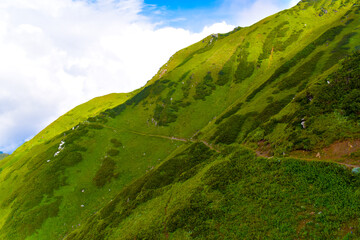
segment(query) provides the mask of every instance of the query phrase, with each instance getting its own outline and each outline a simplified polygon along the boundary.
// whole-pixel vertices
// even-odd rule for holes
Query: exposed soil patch
[[[262,157],[266,157],[268,158],[272,156],[273,155],[271,150],[271,146],[266,140],[262,140],[257,143],[258,145],[258,149],[256,151],[256,155]]]
[[[298,158],[312,160],[310,159],[316,160],[320,160],[336,162],[352,168],[352,167],[356,167],[360,166],[360,139],[355,140],[349,140],[336,142],[330,145],[330,146],[318,151],[311,151],[299,150],[291,152],[290,156]]]
[[[353,140],[340,142],[336,142],[332,144],[328,147],[323,149],[322,153],[322,157],[329,159],[333,159],[344,158],[348,157],[355,158],[354,156],[351,156],[351,154],[357,152],[360,148],[360,141],[359,139],[357,140]],[[360,160],[360,158],[357,158],[358,159],[356,160]]]
[[[332,159],[351,158],[356,160],[360,160],[360,158],[353,155],[351,154],[360,150],[360,141],[359,139],[357,140],[351,140],[339,142],[336,142],[325,148],[319,151],[311,151],[299,150],[291,152],[290,156],[308,157],[312,158],[310,157],[321,159]]]

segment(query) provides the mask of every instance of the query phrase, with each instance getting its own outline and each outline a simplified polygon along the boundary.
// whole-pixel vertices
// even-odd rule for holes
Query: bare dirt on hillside
[[[291,152],[288,156],[287,154],[286,157],[292,157],[308,161],[320,161],[335,162],[350,168],[360,167],[360,139],[351,140],[339,141],[335,142],[329,146],[317,151],[311,151],[299,150]],[[257,156],[266,157],[272,157],[272,151],[270,145],[265,141],[259,141],[258,144],[258,148],[256,151]]]
[[[329,146],[322,149],[318,151],[309,151],[301,150],[290,152],[290,156],[303,159],[305,158],[311,160],[319,160],[335,162],[350,167],[360,167],[360,158],[357,154],[353,154],[360,150],[360,138],[355,140],[337,141]]]

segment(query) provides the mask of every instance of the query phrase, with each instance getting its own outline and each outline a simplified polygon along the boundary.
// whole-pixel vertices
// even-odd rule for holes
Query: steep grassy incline
[[[128,93],[115,93],[95,98],[74,108],[56,120],[40,132],[34,137],[30,141],[26,142],[15,151],[7,161],[6,165],[10,165],[17,161],[23,158],[23,154],[30,151],[34,147],[40,144],[45,143],[49,141],[56,136],[76,126],[76,124],[86,121],[89,118],[97,116],[99,113],[112,108],[121,104],[131,97],[136,94],[138,90]]]
[[[225,145],[218,144],[210,148],[200,140],[188,140],[188,144],[181,146],[176,153],[159,165],[121,190],[107,205],[93,215],[82,225],[66,237],[66,239],[261,239],[265,238],[274,239],[358,239],[360,235],[359,221],[360,203],[359,199],[360,183],[360,176],[348,169],[345,165],[328,162],[329,160],[310,159],[300,160],[292,158],[276,157],[267,158],[257,157],[253,151],[244,147],[241,143],[236,141]],[[333,114],[337,110],[342,111],[342,120],[359,121],[360,110],[358,92],[360,88],[360,51],[345,59],[336,73],[330,75],[325,83],[317,85],[311,103],[304,103],[300,110],[312,115],[314,119],[328,119],[327,113]],[[352,156],[355,163],[359,165],[359,145]],[[352,136],[358,139],[359,123],[351,126],[354,130]],[[317,126],[309,124],[307,128],[299,128],[305,131],[309,128],[315,132]],[[331,142],[331,138],[324,133],[316,135]],[[316,133],[309,131],[309,139]],[[331,131],[332,124],[325,126]],[[298,105],[298,99],[291,104]],[[338,125],[338,132],[343,129]],[[287,124],[292,125],[291,120]]]
[[[335,164],[315,162],[305,162],[293,159],[270,159],[258,158],[250,151],[233,144],[225,154],[220,155],[208,150],[203,144],[193,144],[176,156],[125,188],[109,203],[102,209],[89,218],[90,219],[64,239],[211,239],[356,239],[360,236],[358,221],[360,206],[359,193],[360,179],[345,168]]]
[[[82,108],[42,132],[33,140],[0,163],[0,238],[5,239],[257,239],[266,237],[270,239],[332,239],[359,236],[358,209],[359,177],[340,164],[317,162],[283,158],[301,152],[311,156],[338,141],[358,141],[360,137],[359,112],[359,53],[352,53],[360,48],[360,8],[355,0],[302,1],[293,8],[271,16],[248,28],[237,28],[227,34],[214,34],[195,44],[176,53],[145,86],[123,102],[100,103],[98,109],[96,101]],[[360,165],[358,145],[351,146],[351,164]],[[255,151],[266,158],[257,157]],[[331,159],[338,162],[345,159]]]
[[[76,107],[65,114],[52,123],[47,127],[35,136],[31,141],[31,146],[41,143],[45,142],[51,139],[60,133],[66,131],[74,126],[79,123],[86,120],[90,117],[94,117],[105,110],[113,108],[123,103],[137,93],[138,90],[130,93],[114,93],[99,97],[97,97],[91,100]],[[30,142],[26,144],[30,145]]]
[[[24,183],[16,183],[17,174],[12,181],[9,179],[13,172],[18,172],[22,177],[29,169],[23,169],[23,171],[18,171],[31,159],[40,152],[46,150],[55,136],[60,134],[69,129],[75,127],[78,123],[86,121],[87,119],[95,116],[99,113],[121,104],[138,92],[134,91],[134,92],[125,94],[121,93],[115,93],[93,99],[85,103],[80,105],[59,118],[34,137],[34,138],[20,147],[9,157],[2,161],[0,165],[0,175],[11,182],[10,186],[20,186]],[[3,186],[7,184],[2,184],[0,188],[2,197],[10,196],[10,192],[15,189],[9,189]],[[2,154],[1,159],[9,156],[6,154]],[[3,217],[0,222],[0,223],[4,221]],[[37,186],[31,186],[37,188]],[[40,192],[42,195],[44,192]],[[54,176],[49,176],[49,178]]]

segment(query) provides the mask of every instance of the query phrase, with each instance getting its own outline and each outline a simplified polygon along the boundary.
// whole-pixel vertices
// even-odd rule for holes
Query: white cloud
[[[57,117],[79,104],[94,97],[112,92],[127,92],[143,86],[169,58],[176,51],[212,33],[231,31],[234,27],[223,22],[208,26],[200,33],[192,33],[184,29],[167,27],[162,28],[140,13],[145,4],[140,0],[101,0],[91,4],[84,0],[73,1],[69,0],[1,0],[0,5],[0,137],[0,151],[11,152],[26,139],[34,135]]]
[[[237,24],[238,22],[240,26],[249,26],[268,16],[273,14],[281,10],[281,8],[277,5],[275,1],[267,0],[258,0],[253,3],[240,11],[239,12],[237,16]]]
[[[228,13],[231,17],[232,21],[236,23],[236,25],[243,27],[249,26],[261,20],[266,17],[276,13],[284,9],[285,8],[289,8],[297,4],[298,0],[224,0],[220,11]]]
[[[291,0],[289,4],[289,7],[292,7],[296,5],[301,1],[299,0]]]

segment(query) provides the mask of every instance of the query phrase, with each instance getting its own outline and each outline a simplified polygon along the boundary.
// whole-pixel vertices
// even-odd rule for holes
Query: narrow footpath
[[[221,151],[215,147],[204,140],[199,140],[189,139],[172,136],[168,136],[152,134],[129,130],[119,129],[105,125],[101,125],[105,128],[111,129],[115,131],[125,132],[129,132],[135,134],[143,136],[160,138],[165,139],[167,139],[173,141],[178,141],[186,143],[188,142],[192,143],[196,143],[201,142],[205,145],[212,150],[217,151],[215,152],[220,153]],[[349,164],[335,161],[334,160],[326,159],[321,160],[319,159],[307,158],[296,156],[290,156],[290,157],[301,160],[309,162],[321,162],[334,163],[345,166],[346,167],[351,169],[356,168],[360,168],[360,165]],[[271,156],[265,156],[262,154],[256,151],[256,155],[259,157],[272,158]]]
[[[216,152],[220,153],[220,150],[216,149],[215,147],[204,140],[199,140],[189,139],[172,136],[168,136],[152,134],[145,133],[136,131],[130,130],[119,129],[102,124],[103,127],[106,128],[111,129],[117,132],[118,131],[123,132],[127,132],[143,136],[160,138],[175,141],[196,143],[201,142],[212,150],[216,151]]]

